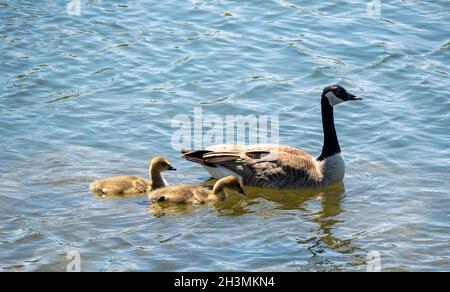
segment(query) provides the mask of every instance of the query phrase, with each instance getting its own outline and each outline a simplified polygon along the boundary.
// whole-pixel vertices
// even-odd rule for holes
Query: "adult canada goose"
[[[315,158],[303,150],[287,146],[263,145],[248,146],[230,145],[220,145],[211,147],[205,150],[195,151],[182,151],[184,159],[200,164],[209,172],[211,176],[218,179],[225,176],[232,175],[238,176],[244,185],[259,187],[298,189],[320,187],[330,185],[342,181],[345,173],[345,166],[335,129],[333,108],[343,102],[361,99],[348,92],[341,85],[330,85],[323,90],[321,102],[324,141],[322,153],[319,157]]]
[[[177,186],[162,188],[152,192],[149,195],[149,201],[152,203],[156,203],[165,202],[175,204],[202,204],[209,202],[223,201],[227,199],[227,195],[226,190],[236,191],[245,196],[245,193],[237,177],[233,176],[229,176],[219,180],[214,186],[213,190],[208,190],[200,186]]]
[[[119,176],[97,181],[91,184],[90,187],[91,192],[98,194],[114,196],[123,195],[139,195],[148,193],[151,191],[168,186],[162,174],[165,171],[175,171],[176,169],[170,165],[170,164],[164,157],[156,157],[151,162],[149,169],[150,180],[143,178],[131,176]]]

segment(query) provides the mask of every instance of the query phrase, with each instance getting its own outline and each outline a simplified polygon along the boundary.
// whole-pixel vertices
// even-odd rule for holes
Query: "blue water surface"
[[[381,11],[366,11],[370,1],[230,0],[206,1],[201,0],[163,1],[145,0],[123,1],[81,0],[80,15],[66,7],[69,1],[0,0],[0,271],[66,271],[68,251],[80,252],[83,271],[366,271],[372,255],[379,255],[383,271],[450,271],[450,265],[450,101],[449,97],[450,7],[447,0],[421,1],[381,0]],[[171,184],[198,184],[208,179],[208,175],[199,167],[181,159],[177,149],[172,148],[172,119],[180,114],[192,117],[195,107],[201,107],[205,115],[279,115],[281,142],[319,155],[323,140],[320,110],[320,95],[325,85],[340,83],[352,92],[363,97],[365,101],[339,106],[336,110],[336,125],[347,166],[345,184],[325,189],[296,193],[272,190],[254,190],[246,197],[232,196],[228,202],[207,206],[161,209],[149,207],[145,197],[117,199],[98,198],[88,192],[89,183],[100,178],[121,174],[146,175],[149,160],[156,155],[165,155],[180,171],[166,175]]]

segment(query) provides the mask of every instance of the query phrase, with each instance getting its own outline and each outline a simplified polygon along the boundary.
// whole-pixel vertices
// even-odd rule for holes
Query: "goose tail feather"
[[[214,167],[214,165],[210,165],[205,161],[204,156],[209,153],[212,153],[212,151],[202,150],[197,151],[193,150],[182,150],[181,153],[182,153],[182,157],[187,160],[198,164],[207,166],[212,167]]]
[[[238,177],[242,182],[243,174],[243,170],[237,169],[237,165],[240,164],[241,158],[239,154],[231,152],[217,152],[206,150],[200,150],[198,151],[182,151],[183,158],[189,161],[202,165],[205,170],[214,178],[219,179],[232,175]]]

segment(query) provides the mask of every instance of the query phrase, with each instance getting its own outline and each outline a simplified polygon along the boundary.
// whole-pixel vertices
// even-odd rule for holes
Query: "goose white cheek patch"
[[[330,91],[330,92],[327,93],[326,96],[328,98],[329,104],[333,107],[345,101],[343,101],[343,100],[337,97],[334,93]]]

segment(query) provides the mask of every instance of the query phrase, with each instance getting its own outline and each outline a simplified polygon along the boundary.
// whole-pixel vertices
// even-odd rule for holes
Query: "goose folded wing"
[[[261,178],[268,179],[274,175],[282,173],[282,164],[276,156],[272,156],[270,152],[266,151],[252,151],[244,153],[222,152],[212,152],[204,155],[204,159],[205,165],[212,165],[215,167],[219,166],[224,167],[241,176],[245,183],[256,178]]]

